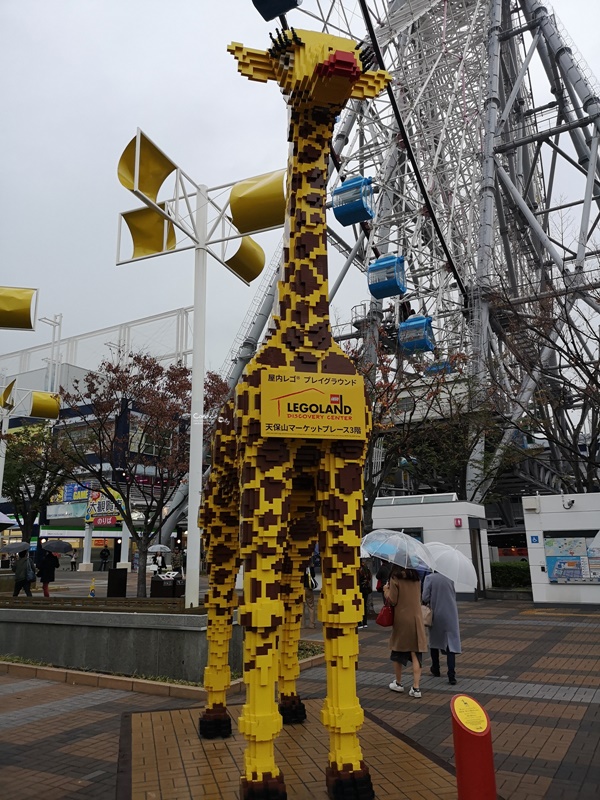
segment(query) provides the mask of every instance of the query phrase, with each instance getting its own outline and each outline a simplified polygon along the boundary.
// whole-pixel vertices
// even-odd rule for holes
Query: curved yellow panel
[[[14,403],[10,400],[10,396],[14,386],[17,380],[13,380],[11,383],[6,386],[4,390],[0,396],[0,408],[11,410],[14,407]]]
[[[263,249],[250,237],[242,237],[239,249],[233,256],[225,261],[228,267],[237,275],[248,283],[255,279],[261,272],[264,267],[265,261],[265,255]]]
[[[30,330],[34,330],[34,299],[37,289],[10,287],[0,287],[0,328]]]
[[[137,258],[161,253],[167,250],[174,250],[176,246],[176,237],[173,224],[165,219],[151,208],[145,207],[121,214],[128,227],[132,237],[134,248],[132,258]],[[162,209],[165,204],[159,204]]]
[[[233,186],[230,197],[230,206],[233,223],[240,233],[283,225],[284,221],[286,201],[284,189],[285,169],[243,180]]]
[[[167,177],[176,169],[176,165],[161,152],[141,131],[138,138],[138,134],[129,142],[120,159],[118,167],[118,177],[123,186],[130,190],[136,189],[156,203],[159,190]],[[139,172],[137,176],[137,186],[135,170],[137,149],[139,140]]]
[[[30,417],[48,419],[58,419],[60,408],[60,398],[58,394],[38,391],[33,391],[31,397],[31,409],[29,415]]]

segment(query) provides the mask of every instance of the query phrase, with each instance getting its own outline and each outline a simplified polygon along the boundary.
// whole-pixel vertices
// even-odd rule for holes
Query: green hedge
[[[529,564],[524,562],[491,562],[492,586],[498,588],[519,588],[531,586],[531,578]]]

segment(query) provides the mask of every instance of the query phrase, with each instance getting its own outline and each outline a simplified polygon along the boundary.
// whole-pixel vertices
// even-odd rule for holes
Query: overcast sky
[[[192,304],[193,258],[191,252],[115,267],[118,212],[140,205],[118,182],[116,170],[120,154],[139,126],[194,179],[210,186],[284,167],[287,154],[285,106],[275,85],[252,84],[240,76],[226,47],[230,40],[265,48],[272,25],[264,22],[249,0],[25,0],[0,0],[0,64],[2,109],[0,128],[1,187],[0,192],[0,284],[39,288],[39,317],[63,313],[63,336],[70,336]],[[214,261],[209,268],[208,366],[218,370],[243,319],[255,290],[244,286]],[[553,7],[595,75],[600,76],[600,49],[598,45],[599,0],[555,0]],[[39,323],[36,333],[0,331],[0,348],[4,353],[50,340],[50,328]],[[336,317],[347,321],[352,294],[349,288],[343,296]],[[264,242],[268,260],[278,238],[272,235]],[[293,25],[309,27],[306,16],[289,16]]]

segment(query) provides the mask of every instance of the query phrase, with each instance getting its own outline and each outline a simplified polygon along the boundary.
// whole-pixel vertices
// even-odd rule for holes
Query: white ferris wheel
[[[600,174],[600,89],[550,7],[537,0],[305,0],[300,4],[275,0],[267,4],[287,11],[269,25],[319,29],[372,44],[373,60],[393,74],[390,89],[375,100],[349,103],[335,128],[329,186],[333,210],[329,232],[330,247],[341,252],[344,265],[330,292],[334,295],[347,270],[362,270],[371,287],[371,300],[352,309],[351,319],[336,332],[342,338],[364,330],[364,320],[374,323],[397,358],[410,360],[417,354],[431,370],[447,368],[458,353],[467,360],[471,374],[503,395],[506,426],[496,454],[515,434],[514,422],[541,401],[558,437],[545,464],[529,469],[529,486],[557,491],[564,466],[559,437],[591,439],[596,410],[577,396],[577,387],[584,389],[591,364],[598,359],[599,266]],[[229,374],[234,379],[257,342],[272,302],[274,271],[266,279],[235,344]],[[473,471],[470,500],[482,500],[489,485]],[[364,205],[364,214],[345,214],[336,205],[355,210]]]

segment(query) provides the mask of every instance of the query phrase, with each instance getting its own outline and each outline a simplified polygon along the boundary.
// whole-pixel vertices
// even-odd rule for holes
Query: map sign
[[[580,531],[564,531],[544,532],[544,542],[547,572],[551,583],[600,583],[600,530],[582,530]]]

